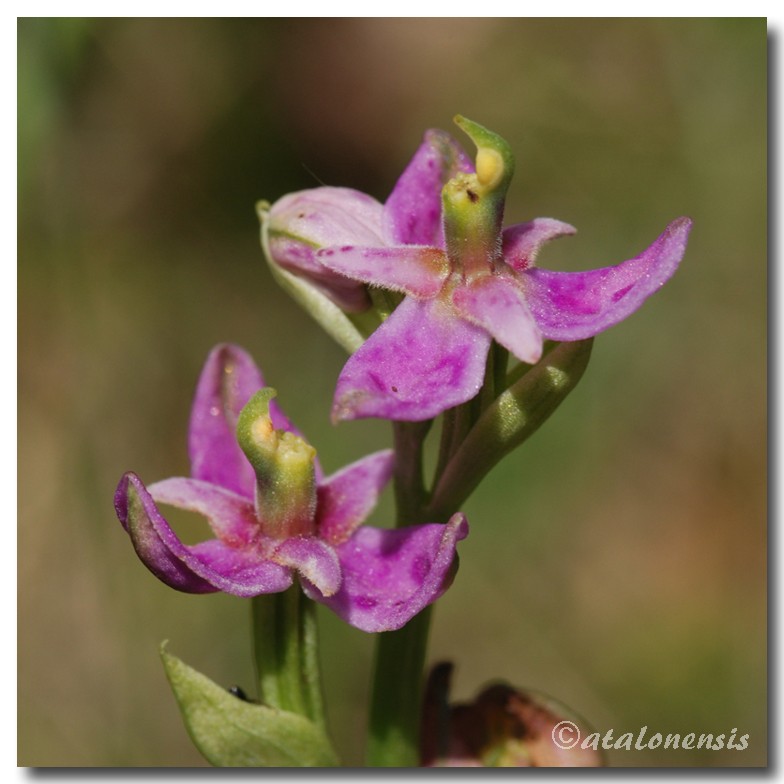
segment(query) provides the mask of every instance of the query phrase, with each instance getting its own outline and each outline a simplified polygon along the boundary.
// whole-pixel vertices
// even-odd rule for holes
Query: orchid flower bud
[[[428,680],[423,711],[421,747],[422,767],[599,767],[603,765],[601,754],[592,746],[583,747],[579,742],[586,729],[585,724],[559,703],[542,695],[520,690],[503,683],[491,684],[481,691],[473,702],[450,704],[448,700],[452,665],[445,662],[434,667]]]
[[[307,281],[347,313],[358,313],[370,308],[370,299],[364,285],[327,269],[316,260],[316,252],[323,247],[350,243],[374,246],[382,242],[382,205],[371,197],[348,188],[320,187],[286,195],[270,206],[266,218],[267,245],[271,262]]]

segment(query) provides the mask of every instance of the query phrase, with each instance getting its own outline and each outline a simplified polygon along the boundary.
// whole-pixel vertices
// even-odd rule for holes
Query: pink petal
[[[533,266],[537,255],[542,245],[551,240],[559,237],[575,234],[576,230],[573,226],[551,218],[537,218],[529,222],[511,226],[503,231],[503,254],[505,262],[519,272]]]
[[[217,540],[209,540],[188,548],[193,558],[193,569],[222,591],[229,594],[247,598],[264,594],[283,592],[293,584],[292,571],[266,558],[258,548],[250,548],[245,550],[231,547]]]
[[[332,271],[375,286],[407,293],[417,297],[430,298],[438,294],[449,273],[449,263],[443,251],[433,248],[407,246],[392,248],[373,248],[345,246],[322,249],[317,255],[320,262]]]
[[[591,337],[621,321],[637,310],[646,298],[659,289],[674,273],[684,254],[692,222],[687,218],[681,218],[672,222],[658,239],[640,255],[618,265],[584,272],[564,273],[535,268],[526,270],[520,276],[531,311],[545,337],[549,339],[571,341]]]
[[[409,297],[405,299],[348,361],[338,379],[332,415],[335,420],[375,417],[397,420],[417,421],[432,418],[442,411],[471,399],[481,387],[490,339],[486,332],[460,319],[439,299],[422,302]]]
[[[327,543],[316,537],[294,537],[284,541],[270,553],[270,558],[280,565],[296,570],[306,580],[317,588],[322,595],[331,596],[336,593],[341,584],[341,567],[335,550]]]
[[[390,449],[366,456],[324,480],[318,487],[318,498],[316,521],[318,535],[332,545],[337,545],[348,539],[357,527],[365,520],[377,503],[378,496],[391,478],[394,465],[394,452]]]
[[[366,194],[347,188],[321,187],[289,194],[278,201],[270,208],[268,230],[270,252],[275,262],[285,269],[308,279],[344,310],[357,313],[369,307],[369,300],[363,286],[327,270],[318,263],[314,255],[319,248],[350,243],[372,246],[382,245],[382,205]]]
[[[543,344],[542,336],[525,301],[523,293],[513,281],[505,277],[488,275],[456,289],[453,294],[453,302],[458,312],[472,322],[488,331],[493,338],[523,362],[534,364],[541,358]]]
[[[253,470],[238,445],[235,432],[238,414],[253,394],[264,386],[263,377],[250,356],[238,346],[221,343],[210,352],[199,379],[191,414],[188,439],[192,476],[252,498],[256,481]]]
[[[450,585],[457,565],[456,544],[468,535],[468,524],[463,514],[455,514],[446,525],[430,524],[394,529],[362,527],[346,542],[337,548],[343,571],[343,584],[333,597],[324,597],[305,583],[303,587],[311,597],[324,604],[353,626],[367,632],[378,632],[399,629],[429,604],[439,598]]]
[[[288,194],[273,204],[269,214],[269,229],[271,234],[282,234],[305,242],[316,248],[345,244],[349,242],[366,245],[383,245],[382,221],[383,207],[379,202],[362,192],[347,188],[325,186]]]
[[[150,571],[168,585],[178,590],[191,593],[205,593],[219,590],[239,596],[251,596],[282,591],[291,585],[292,579],[290,571],[264,558],[256,548],[241,549],[229,546],[217,540],[212,540],[189,547],[181,542],[157,508],[152,497],[136,474],[126,473],[120,481],[115,496],[115,507],[118,517],[130,536],[137,554]]]
[[[428,130],[419,148],[396,184],[384,207],[383,219],[385,236],[388,245],[412,244],[444,247],[443,231],[441,220],[441,191],[444,185],[458,173],[474,171],[472,162],[457,143],[445,132],[438,130]]]
[[[188,441],[192,476],[250,498],[254,496],[255,476],[252,468],[237,443],[236,426],[239,413],[253,395],[265,385],[263,377],[250,355],[237,345],[219,344],[209,354],[199,379],[191,412]],[[274,428],[299,433],[283,413],[275,400],[270,402],[270,414]],[[321,474],[317,463],[317,475]]]
[[[246,498],[220,487],[201,480],[182,478],[171,478],[149,485],[148,492],[157,504],[166,504],[182,509],[198,513],[206,517],[215,535],[227,544],[237,547],[248,544],[259,532],[253,503]]]

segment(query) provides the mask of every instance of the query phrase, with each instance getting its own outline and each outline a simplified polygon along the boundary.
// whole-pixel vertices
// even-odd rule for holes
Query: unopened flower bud
[[[421,743],[422,765],[426,767],[597,767],[603,764],[600,753],[591,746],[583,747],[579,742],[586,726],[561,705],[546,697],[517,689],[502,683],[493,684],[482,690],[473,702],[453,704],[448,703],[452,664],[440,663],[431,672],[425,696]]]
[[[364,285],[328,270],[316,260],[316,252],[323,247],[348,244],[379,245],[382,237],[382,205],[373,198],[352,189],[327,186],[288,194],[274,203],[262,217],[266,220],[266,243],[270,261],[314,286],[341,309],[350,313],[362,312],[370,307],[370,300]]]

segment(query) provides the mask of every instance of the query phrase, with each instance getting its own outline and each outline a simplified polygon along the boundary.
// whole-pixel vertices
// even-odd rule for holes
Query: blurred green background
[[[252,352],[292,418],[316,445],[327,471],[391,442],[388,425],[373,420],[330,426],[327,408],[345,355],[276,288],[261,257],[254,202],[323,183],[356,187],[384,200],[427,127],[450,128],[458,111],[503,135],[516,151],[517,171],[507,206],[508,223],[549,215],[576,225],[580,232],[545,249],[541,265],[573,270],[619,262],[641,251],[676,216],[691,215],[695,224],[685,261],[675,278],[628,321],[598,338],[586,376],[552,421],[494,471],[465,507],[473,530],[461,547],[461,571],[436,612],[430,658],[456,661],[455,697],[465,699],[495,677],[549,693],[585,716],[600,731],[750,733],[748,751],[611,751],[610,763],[631,766],[760,765],[766,762],[766,31],[765,19],[404,19],[22,20],[18,22],[19,238],[19,569],[19,764],[29,766],[196,766],[204,764],[186,736],[157,658],[159,642],[219,682],[252,688],[247,602],[223,595],[190,596],[171,591],[143,569],[113,513],[112,492],[123,470],[134,469],[147,481],[187,473],[186,427],[193,388],[207,351],[218,341],[235,341]],[[326,685],[334,735],[348,765],[360,762],[372,639],[325,614],[321,617]],[[387,496],[372,521],[391,521],[392,503]]]

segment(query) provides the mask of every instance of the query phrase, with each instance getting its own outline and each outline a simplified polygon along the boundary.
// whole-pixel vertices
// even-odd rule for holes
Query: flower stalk
[[[419,763],[419,739],[425,664],[432,610],[430,605],[399,630],[381,633],[377,638],[374,665],[369,720],[368,744],[366,762],[369,767],[416,767]],[[423,520],[428,498],[423,475],[423,453],[424,441],[433,421],[421,422],[394,422],[393,429],[396,458],[394,480],[398,527]]]
[[[281,593],[257,596],[252,599],[253,652],[260,700],[264,705],[305,716],[322,729],[326,729],[318,652],[318,641],[315,603],[307,598],[296,585]]]
[[[417,767],[419,763],[419,740],[425,661],[432,610],[429,606],[400,630],[379,634],[376,646],[366,762],[369,767]]]

